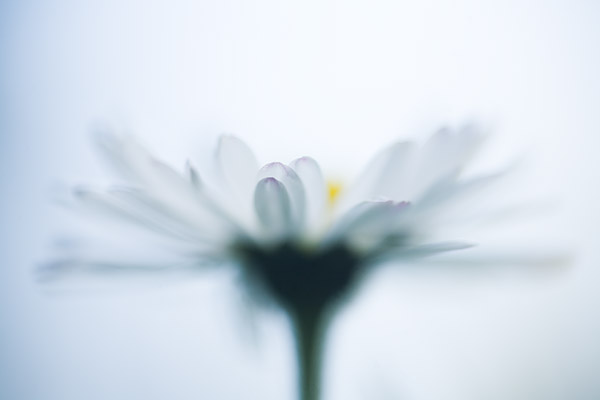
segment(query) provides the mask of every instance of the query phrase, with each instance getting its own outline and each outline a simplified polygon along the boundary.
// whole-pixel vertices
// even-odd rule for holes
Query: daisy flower
[[[216,153],[216,176],[212,179],[188,162],[184,172],[178,172],[155,158],[132,137],[104,134],[98,136],[99,147],[123,180],[122,184],[106,190],[79,187],[73,191],[73,205],[80,211],[113,223],[108,240],[84,242],[63,259],[52,266],[54,270],[97,268],[133,269],[155,271],[184,266],[195,268],[201,264],[235,262],[250,287],[270,299],[289,315],[297,342],[301,400],[316,400],[319,395],[319,370],[322,338],[333,310],[371,268],[382,260],[412,260],[439,253],[467,249],[473,245],[453,237],[439,238],[453,223],[460,222],[457,212],[462,199],[494,181],[496,175],[465,177],[463,171],[482,143],[483,135],[472,127],[457,130],[444,129],[435,133],[425,143],[397,142],[377,154],[353,183],[346,186],[327,181],[316,160],[303,156],[288,164],[273,162],[261,167],[250,148],[235,136],[221,136]]]

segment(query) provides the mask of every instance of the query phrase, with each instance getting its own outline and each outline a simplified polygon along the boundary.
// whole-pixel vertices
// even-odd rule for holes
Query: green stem
[[[325,317],[323,309],[318,308],[291,312],[291,316],[296,344],[298,371],[299,400],[319,400],[320,396],[320,391],[323,342],[325,331]]]

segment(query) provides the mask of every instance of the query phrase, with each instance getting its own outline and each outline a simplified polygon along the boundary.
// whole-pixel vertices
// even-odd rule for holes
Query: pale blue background
[[[599,171],[597,158],[600,128],[600,5],[593,1],[301,1],[91,1],[4,1],[0,6],[0,147],[2,265],[0,269],[0,398],[9,400],[256,399],[293,399],[292,345],[283,318],[270,314],[259,316],[253,336],[232,288],[219,276],[185,282],[119,284],[92,290],[54,291],[36,284],[32,270],[48,257],[52,236],[67,224],[48,201],[57,183],[103,182],[106,177],[89,144],[90,127],[104,120],[132,131],[167,160],[179,166],[186,157],[208,156],[220,132],[234,132],[252,145],[263,162],[309,154],[317,158],[332,177],[351,175],[379,147],[401,136],[420,136],[441,123],[458,123],[477,117],[495,128],[496,135],[488,149],[488,162],[508,160],[510,154],[526,152],[531,173],[526,191],[560,200],[561,212],[553,212],[551,222],[535,222],[541,236],[568,243],[577,255],[573,266],[558,273],[534,275],[516,273],[399,275],[389,271],[377,278],[336,324],[327,372],[327,399],[489,400],[555,400],[600,398],[600,337]]]

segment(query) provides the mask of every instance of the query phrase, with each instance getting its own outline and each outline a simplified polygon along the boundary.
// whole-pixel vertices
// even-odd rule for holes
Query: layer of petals
[[[258,179],[270,178],[274,178],[284,186],[288,195],[291,209],[292,231],[300,231],[305,227],[306,203],[306,197],[304,185],[299,177],[293,169],[279,162],[275,162],[266,165],[259,170],[258,175]]]

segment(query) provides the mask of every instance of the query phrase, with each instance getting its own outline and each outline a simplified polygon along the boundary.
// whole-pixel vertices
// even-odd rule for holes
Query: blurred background
[[[573,251],[571,266],[533,275],[514,265],[501,265],[470,274],[437,267],[426,274],[402,273],[402,269],[387,268],[373,278],[334,324],[327,353],[325,399],[469,400],[474,399],[551,400],[600,399],[600,233],[598,149],[600,145],[600,3],[593,1],[327,1],[174,1],[106,0],[101,2],[6,0],[0,2],[0,247],[0,399],[12,400],[293,399],[295,395],[292,342],[285,319],[275,311],[248,315],[228,274],[213,273],[194,279],[110,284],[99,290],[51,290],[35,281],[34,267],[48,259],[54,234],[67,224],[50,199],[55,185],[106,182],[107,175],[91,146],[90,131],[95,124],[108,123],[134,133],[166,161],[180,168],[186,158],[210,158],[219,133],[234,133],[250,144],[262,162],[312,155],[331,177],[353,175],[377,149],[399,138],[421,137],[443,124],[455,125],[478,119],[494,129],[484,162],[501,164],[525,154],[529,179],[520,189],[528,197],[550,199],[556,204],[549,216],[527,226],[540,234],[533,244],[553,250],[558,242]]]

